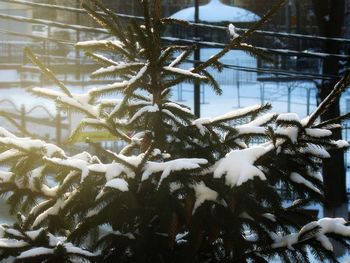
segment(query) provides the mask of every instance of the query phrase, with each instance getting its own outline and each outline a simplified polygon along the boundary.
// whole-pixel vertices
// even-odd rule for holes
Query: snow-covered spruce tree
[[[319,172],[322,159],[329,157],[328,151],[347,147],[346,141],[332,141],[332,130],[340,128],[341,118],[317,124],[317,119],[346,87],[350,78],[349,72],[338,84],[333,92],[308,118],[301,119],[294,113],[282,114],[266,113],[271,105],[257,105],[233,111],[214,118],[198,119],[184,106],[169,100],[172,86],[183,81],[203,81],[210,84],[220,94],[220,87],[205,69],[209,67],[221,68],[217,60],[231,48],[243,46],[242,42],[274,13],[278,5],[248,32],[233,39],[225,49],[196,68],[187,70],[179,66],[191,55],[192,47],[161,44],[160,32],[168,23],[185,23],[160,17],[160,1],[155,0],[150,8],[147,0],[142,1],[145,19],[142,25],[133,21],[124,28],[113,13],[94,0],[98,12],[84,6],[90,16],[113,34],[109,40],[80,42],[76,47],[85,50],[87,55],[101,64],[102,68],[92,73],[93,77],[112,77],[116,82],[105,87],[91,89],[85,94],[73,94],[40,62],[30,50],[25,50],[28,56],[60,89],[33,88],[33,93],[56,101],[59,107],[68,111],[77,111],[86,115],[72,137],[86,127],[106,130],[127,144],[118,154],[95,145],[99,156],[93,156],[86,152],[71,156],[59,147],[40,140],[19,137],[0,128],[1,193],[5,194],[13,212],[18,212],[18,221],[13,225],[1,225],[1,259],[13,256],[17,262],[267,262],[272,257],[277,257],[286,262],[309,262],[309,254],[321,261],[333,257],[331,239],[335,239],[348,246],[346,242],[350,236],[350,227],[344,219],[325,218],[300,226],[301,209],[312,202],[322,202],[322,182]],[[276,189],[281,185],[296,199],[290,204],[283,203],[283,194]],[[109,99],[116,93],[124,95],[122,100]]]

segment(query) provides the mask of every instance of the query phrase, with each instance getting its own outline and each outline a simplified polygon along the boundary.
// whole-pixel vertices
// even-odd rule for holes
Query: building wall
[[[22,16],[30,18],[32,17],[32,9],[26,6],[9,3],[1,2],[0,5],[0,13],[9,15]],[[31,34],[31,30],[32,28],[30,24],[21,22],[17,22],[12,20],[4,19],[0,19],[0,30],[12,31],[13,32],[27,34]],[[22,37],[7,35],[9,34],[4,34],[0,33],[0,41],[18,41],[29,40],[27,39]]]

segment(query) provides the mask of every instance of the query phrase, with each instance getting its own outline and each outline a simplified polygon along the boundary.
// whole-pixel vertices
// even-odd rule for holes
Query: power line
[[[339,42],[342,44],[350,44],[350,39],[340,38],[331,38],[319,36],[302,34],[291,33],[283,32],[278,32],[262,30],[257,30],[253,33],[273,37],[294,38],[299,39],[303,39],[313,41],[332,41]],[[58,5],[47,4],[41,3],[34,3],[29,1],[23,0],[0,0],[0,2],[5,2],[25,5],[30,6],[39,7],[58,10],[73,12],[81,13],[85,13],[87,12],[83,9]],[[205,24],[201,23],[194,23],[190,22],[189,25],[197,27],[210,28],[212,29],[227,30],[227,27],[223,26]],[[130,15],[119,13],[114,14],[122,18],[142,20],[145,19],[141,16]],[[236,28],[238,33],[244,33],[249,29],[240,28]],[[103,15],[106,15],[101,12],[97,12]]]
[[[29,18],[21,16],[10,15],[4,14],[0,14],[0,18],[12,20],[25,23],[41,24],[49,26],[68,29],[72,29],[82,31],[89,32],[102,33],[107,34],[108,32],[106,29],[77,25],[58,22],[53,21],[49,20],[41,19]]]
[[[80,31],[100,33],[104,34],[108,34],[108,30],[101,28],[90,27],[51,21],[52,20],[37,19],[11,15],[0,14],[0,18],[14,20],[19,22],[39,24],[62,28],[80,30]],[[343,60],[349,60],[350,58],[349,56],[337,54],[332,54],[317,52],[300,51],[281,49],[275,49],[262,47],[258,47],[254,46],[255,49],[264,52],[268,53],[289,56],[306,57],[323,58],[321,59],[329,58],[333,58]],[[170,37],[162,37],[163,40],[172,42],[192,44],[197,44],[202,46],[211,47],[216,47],[223,48],[226,44],[216,42],[200,41],[185,39]]]
[[[38,36],[22,33],[15,32],[6,30],[1,30],[0,28],[0,34],[3,34],[16,36],[28,38],[41,41],[47,41],[56,43],[66,45],[75,46],[75,43],[64,40],[48,37]]]
[[[41,3],[36,3],[28,1],[22,0],[0,0],[0,2],[4,2],[18,4],[29,6],[45,8],[50,9],[59,10],[78,13],[85,14],[86,14],[86,10],[84,9],[74,7],[70,7],[58,5]],[[129,15],[120,13],[115,13],[118,17],[130,19],[144,20],[144,17],[140,16]],[[97,11],[97,13],[102,14],[100,15],[105,15],[105,13]]]
[[[332,54],[319,52],[299,51],[284,49],[276,49],[261,47],[254,46],[254,49],[267,53],[282,55],[288,56],[307,57],[319,58],[323,59],[328,58],[334,58],[342,60],[350,60],[350,56],[337,54]],[[173,42],[181,44],[194,44],[207,47],[224,48],[222,47],[227,46],[223,43],[215,42],[201,41],[171,37],[162,37],[163,41]]]
[[[339,78],[339,76],[331,75],[324,75],[312,73],[305,74],[297,71],[285,71],[280,69],[276,70],[277,69],[259,68],[245,67],[237,65],[227,64],[223,64],[222,63],[223,67],[232,69],[237,70],[250,72],[263,73],[275,74],[280,75],[292,77],[297,76],[301,78],[318,79],[330,80],[332,79]],[[27,34],[21,33],[12,32],[10,31],[0,30],[0,33],[25,37],[46,41],[50,41],[61,44],[66,45],[72,46],[76,45],[72,42],[69,42],[63,41],[59,39],[42,37],[43,36],[35,36]],[[177,39],[173,39],[173,41],[177,42],[179,40]],[[187,61],[193,63],[193,60],[189,60]],[[171,41],[168,38],[167,41]],[[62,59],[67,57],[61,57]],[[208,43],[212,44],[211,42]]]

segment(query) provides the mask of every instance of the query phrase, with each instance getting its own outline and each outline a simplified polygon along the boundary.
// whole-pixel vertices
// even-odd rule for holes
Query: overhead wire
[[[44,24],[49,26],[65,28],[82,31],[101,33],[109,33],[106,29],[64,23],[48,20],[9,15],[4,14],[0,14],[0,18],[16,20],[20,22]],[[281,70],[262,68],[252,68],[235,65],[223,64],[224,67],[244,71],[263,73],[268,73],[282,75],[291,77],[297,75],[301,78],[331,79],[338,78],[338,76],[326,76],[318,74],[314,74],[310,73],[306,74],[297,71],[289,72]],[[337,54],[331,54],[316,52],[299,51],[282,49],[275,49],[260,47],[253,47],[256,49],[267,53],[291,56],[301,56],[305,57],[322,58],[332,57],[333,58],[345,60],[349,60],[349,56]],[[84,9],[39,3],[35,3],[23,0],[0,0],[0,2],[4,2],[29,5],[32,6],[62,10],[74,12],[85,13]],[[192,44],[196,44],[203,47],[216,47],[221,48],[226,45],[224,43],[203,41],[194,40],[170,37],[162,37],[163,40],[169,42]],[[0,30],[0,33],[21,36],[39,40],[57,42],[55,43],[70,45],[74,45],[73,42],[47,37],[35,36],[27,34],[8,31],[4,30]],[[207,27],[227,30],[226,27],[194,23],[190,23],[190,25]],[[273,35],[286,35],[288,37],[287,33],[272,32],[259,30],[261,33]],[[142,19],[144,17],[121,14],[115,14],[120,17]],[[313,36],[294,34],[297,37],[305,36],[315,38]],[[330,39],[336,41],[345,40],[343,39]],[[243,32],[245,29],[237,29]]]
[[[19,22],[39,24],[56,27],[68,29],[73,29],[86,32],[92,32],[97,33],[108,34],[108,30],[102,28],[98,28],[65,23],[42,19],[30,18],[19,16],[0,14],[0,18],[14,20]],[[346,55],[336,54],[332,54],[319,52],[301,51],[290,50],[284,49],[277,49],[254,46],[255,49],[264,52],[288,56],[299,56],[321,58],[323,59],[328,58],[334,58],[342,60],[350,60],[350,57]],[[186,39],[170,37],[162,37],[163,40],[173,42],[193,44],[196,44],[209,47],[217,47],[221,48],[226,45],[223,43],[202,41]]]
[[[342,44],[350,44],[350,39],[342,38],[332,38],[315,35],[299,34],[295,33],[283,32],[279,32],[263,30],[257,30],[253,33],[257,34],[274,37],[292,38],[303,39],[313,41],[332,41],[339,42]],[[0,0],[0,2],[4,2],[25,5],[29,6],[46,8],[50,9],[66,11],[78,13],[87,13],[83,8],[70,7],[59,5],[50,4],[42,3],[37,3],[29,1],[23,0]],[[223,30],[227,30],[227,27],[218,25],[214,25],[201,23],[197,23],[189,22],[188,24],[191,26],[216,29]],[[119,13],[114,13],[115,15],[122,18],[141,20],[145,19],[142,16],[138,16]],[[245,33],[248,29],[236,27],[236,31],[239,33]],[[105,14],[101,12],[96,12],[103,15]]]
[[[305,79],[322,79],[327,80],[339,78],[339,76],[331,75],[323,75],[319,74],[311,73],[306,74],[301,72],[295,71],[287,71],[279,69],[267,68],[244,67],[244,66],[228,64],[226,63],[222,63],[222,66],[225,68],[237,70],[242,71],[260,73],[266,73],[291,77],[297,77]],[[4,30],[0,30],[0,33],[18,36],[27,37],[33,39],[52,42],[64,45],[74,46],[76,43],[54,38],[49,38],[41,36],[35,36],[28,34],[15,32]],[[174,43],[178,41],[177,39],[173,39]],[[193,60],[189,60],[187,61],[193,63]],[[171,41],[169,38],[167,41]],[[63,59],[67,57],[61,57]]]

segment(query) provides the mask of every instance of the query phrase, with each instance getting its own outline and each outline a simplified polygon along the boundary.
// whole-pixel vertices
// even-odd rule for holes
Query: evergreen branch
[[[85,52],[85,54],[86,56],[91,58],[95,61],[105,66],[114,66],[118,65],[118,63],[101,55],[94,53],[89,52]]]
[[[27,129],[18,123],[12,118],[9,116],[7,112],[0,110],[0,116],[1,116],[11,123],[19,132],[25,136],[28,136],[35,137],[35,135],[30,133]]]
[[[105,95],[109,93],[120,92],[124,90],[128,85],[128,83],[127,81],[123,81],[121,82],[117,82],[113,83],[101,88],[93,88],[88,91],[88,94],[92,97],[96,97]]]
[[[270,54],[264,50],[256,48],[254,46],[246,44],[247,43],[241,43],[238,48],[238,49],[242,50],[246,52],[250,55],[257,58],[271,63],[276,64],[277,62],[276,60],[272,59]]]
[[[117,154],[110,150],[107,150],[102,147],[101,146],[99,143],[95,143],[90,141],[88,141],[89,144],[93,146],[96,150],[108,156],[114,160],[132,170],[135,170],[136,168],[135,166],[126,161]]]
[[[144,155],[140,163],[137,167],[135,171],[135,174],[139,174],[142,175],[141,172],[144,166],[149,159],[151,156],[152,158],[152,154],[155,148],[155,146],[153,142],[149,145],[149,146]],[[142,176],[141,175],[139,179],[142,180]]]
[[[149,43],[147,37],[144,32],[144,31],[141,27],[135,20],[131,20],[131,26],[139,40],[139,42],[146,50],[146,52],[149,58],[153,55],[150,52],[151,49],[147,46]]]
[[[141,69],[145,64],[143,63],[128,63],[124,64],[114,65],[104,68],[99,69],[91,74],[91,77],[94,78],[111,77],[115,77],[123,75],[127,75],[131,74],[135,71],[137,71]]]
[[[24,50],[25,55],[31,60],[33,64],[37,65],[40,69],[42,73],[57,85],[59,86],[59,87],[62,91],[64,93],[69,97],[73,97],[72,96],[70,92],[66,86],[59,80],[56,77],[53,72],[42,63],[34,54],[31,49],[26,47]]]
[[[320,123],[315,126],[313,126],[311,127],[317,128],[321,128],[331,124],[334,124],[339,123],[346,120],[350,118],[350,112],[348,113],[347,113],[343,115],[337,117],[326,121],[324,121]]]
[[[340,95],[348,86],[350,83],[350,70],[348,70],[342,78],[335,86],[333,90],[331,92],[320,104],[317,108],[311,115],[305,127],[309,127],[314,124],[314,123],[318,117],[319,117],[326,112],[329,108]]]
[[[161,24],[172,25],[176,25],[184,27],[186,27],[190,26],[190,23],[187,21],[173,18],[169,17],[165,17],[167,18],[162,18],[160,21],[163,23]]]
[[[209,84],[217,95],[222,95],[222,88],[221,90],[220,86],[213,76],[207,71],[206,70],[202,70],[201,72],[208,80],[208,82]]]
[[[132,61],[134,60],[134,56],[128,52],[128,50],[122,42],[115,40],[100,40],[98,41],[85,41],[76,43],[75,46],[78,49],[83,49],[83,50],[92,52],[99,51],[110,51],[118,53],[122,55],[128,59],[128,60]]]
[[[175,67],[181,63],[186,59],[187,59],[193,50],[194,48],[194,46],[189,46],[191,47],[186,46],[182,46],[174,45],[176,46],[171,46],[167,47],[163,50],[161,55],[159,59],[160,64],[164,64],[170,57],[174,52],[179,51],[183,51],[180,55],[169,64],[169,67]]]
[[[109,9],[104,6],[99,0],[91,0],[94,4],[100,8],[109,18],[113,18],[112,19],[115,24],[115,28],[118,30],[115,33],[118,38],[124,43],[127,44],[128,42],[128,41],[125,35],[121,29],[121,26],[119,22],[119,17],[113,12]]]
[[[201,64],[194,69],[193,72],[199,72],[204,69],[210,66],[217,61],[232,49],[239,46],[244,40],[251,36],[254,32],[260,28],[285,4],[286,0],[279,0],[276,5],[265,14],[261,19],[261,20],[256,23],[248,30],[241,35],[235,38],[228,44],[219,52],[215,55],[210,58],[206,61]]]
[[[42,191],[38,190],[34,190],[30,187],[20,186],[15,182],[0,182],[0,185],[2,189],[1,191],[4,193],[5,192],[12,192],[18,194],[19,194],[22,196],[31,196],[35,198],[40,198],[51,199],[54,197]]]
[[[74,129],[69,137],[68,141],[70,142],[74,142],[78,136],[80,132],[87,127],[92,127],[96,129],[104,129],[108,130],[109,128],[106,124],[106,123],[97,119],[88,119],[86,118],[81,121],[80,122],[76,128]]]
[[[114,24],[109,21],[107,17],[103,15],[98,13],[89,7],[87,4],[83,3],[82,6],[86,11],[88,15],[92,17],[95,21],[103,27],[105,28],[113,35],[120,37],[120,34],[121,30],[114,25]],[[101,6],[102,5],[99,5],[99,1],[94,0],[90,0],[95,3],[94,4]]]

